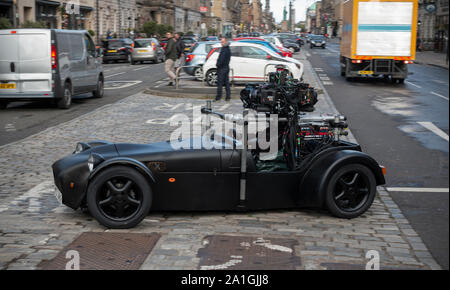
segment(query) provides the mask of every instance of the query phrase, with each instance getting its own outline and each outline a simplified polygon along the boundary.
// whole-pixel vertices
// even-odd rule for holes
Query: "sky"
[[[310,6],[312,4],[318,0],[295,0],[293,6],[296,10],[296,22],[305,20],[306,16],[306,8]],[[288,11],[289,4],[289,0],[271,0],[271,9],[274,14],[275,18],[277,22],[281,22],[283,19],[283,11],[285,6],[286,6]],[[260,0],[263,2],[263,6],[265,6],[265,0]]]

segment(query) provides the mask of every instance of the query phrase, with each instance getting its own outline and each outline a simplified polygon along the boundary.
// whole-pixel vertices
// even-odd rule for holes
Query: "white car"
[[[273,44],[278,47],[282,47],[285,48],[283,44],[279,38],[275,36],[264,36],[261,38]]]
[[[257,82],[264,82],[269,72],[276,72],[276,65],[285,65],[294,79],[301,80],[303,75],[303,65],[297,60],[287,57],[282,57],[273,51],[261,45],[257,44],[241,42],[230,42],[231,55],[232,53],[230,64],[230,79],[233,79],[236,83]],[[216,64],[219,56],[221,45],[217,44],[213,48],[208,56],[207,60],[203,67],[204,78],[209,86],[217,86],[217,71]]]

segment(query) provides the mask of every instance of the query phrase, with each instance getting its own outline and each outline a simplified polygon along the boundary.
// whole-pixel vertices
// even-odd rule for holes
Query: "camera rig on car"
[[[344,116],[338,115],[309,115],[305,112],[312,113],[318,101],[318,92],[308,84],[292,78],[285,66],[278,65],[275,72],[269,73],[268,77],[269,81],[262,84],[248,84],[241,92],[241,100],[245,111],[252,110],[259,114],[265,114],[268,119],[276,115],[278,122],[278,147],[289,170],[300,170],[316,154],[328,148],[335,146],[339,141],[340,136],[346,136],[348,125]],[[225,120],[225,115],[213,111],[210,101],[207,106],[201,110],[203,114],[214,114]],[[256,160],[264,163],[271,161],[261,160],[260,155],[265,151],[257,148],[251,152]],[[244,136],[244,143],[248,141],[248,136]],[[243,119],[245,128],[248,124]],[[249,133],[244,129],[244,135]],[[246,143],[244,148],[248,148],[248,143]]]

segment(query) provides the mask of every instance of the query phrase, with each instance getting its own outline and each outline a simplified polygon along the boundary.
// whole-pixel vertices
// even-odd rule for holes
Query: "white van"
[[[104,76],[101,61],[92,38],[87,31],[71,30],[37,29],[11,29],[7,30],[0,30],[0,108],[5,108],[11,102],[15,101],[49,99],[53,99],[60,109],[68,109],[72,102],[72,96],[92,92],[95,97],[102,97],[104,92]]]

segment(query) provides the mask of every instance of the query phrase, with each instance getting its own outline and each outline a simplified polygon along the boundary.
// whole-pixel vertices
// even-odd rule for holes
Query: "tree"
[[[47,25],[43,22],[39,22],[28,21],[24,22],[21,26],[23,28],[47,28]]]
[[[157,23],[152,21],[153,22],[146,22],[143,26],[143,32],[147,34],[147,37],[151,37],[153,35],[157,33],[157,28],[158,24]]]
[[[209,28],[208,31],[208,35],[212,36],[216,36],[217,32],[217,30],[213,28]]]
[[[9,19],[2,17],[0,17],[0,29],[11,29],[12,27],[12,25],[10,21],[9,20]]]
[[[88,29],[89,34],[93,37],[95,36],[95,32],[94,31],[90,29],[89,31]]]

